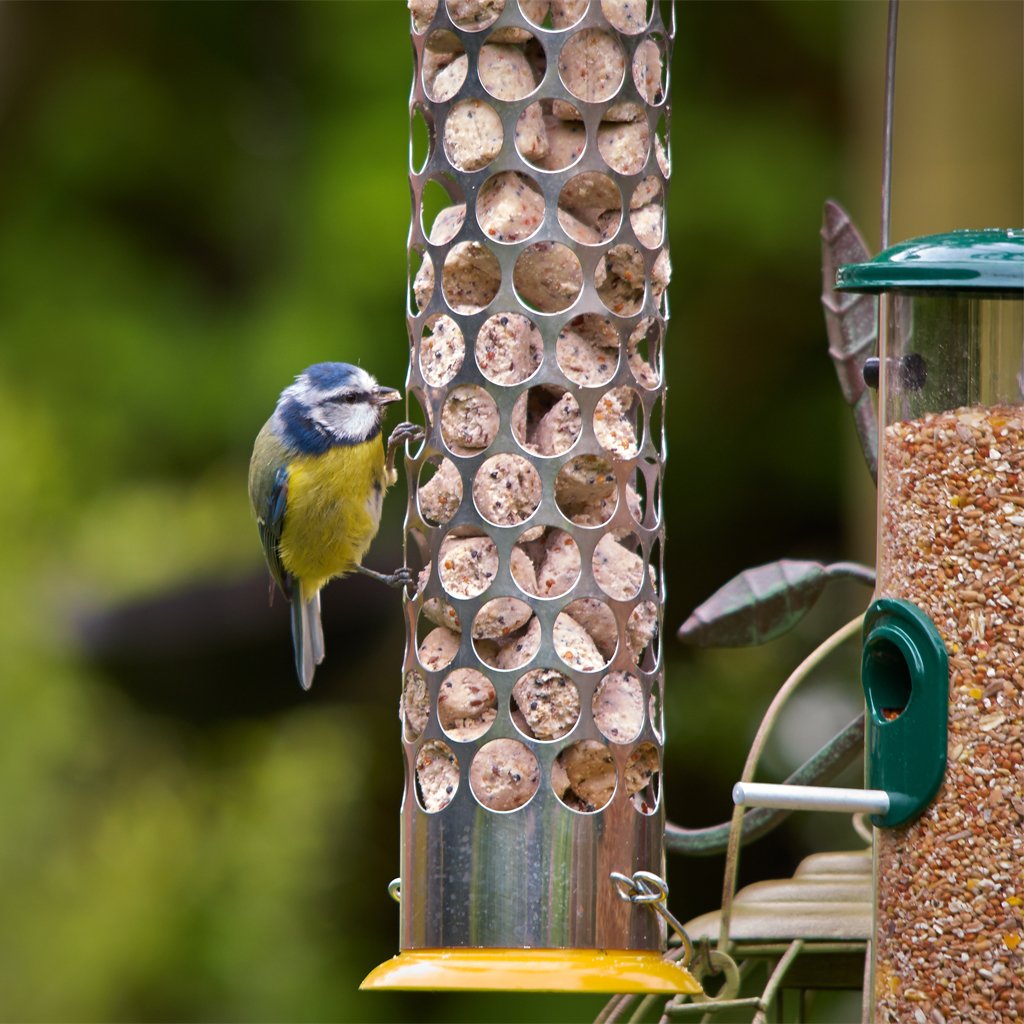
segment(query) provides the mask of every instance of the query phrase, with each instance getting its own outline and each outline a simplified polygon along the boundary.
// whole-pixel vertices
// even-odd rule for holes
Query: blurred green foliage
[[[392,385],[404,381],[409,50],[406,8],[396,1],[322,4],[9,4],[0,6],[0,452],[5,585],[0,594],[0,917],[7,937],[0,963],[0,1020],[589,1020],[600,999],[358,995],[358,981],[397,948],[397,914],[384,889],[398,869],[398,804],[403,780],[396,717],[401,622],[396,601],[352,582],[329,589],[325,602],[328,660],[310,699],[294,683],[282,603],[267,611],[261,558],[244,491],[250,443],[285,382],[317,359],[355,360]],[[817,234],[823,198],[842,191],[840,146],[845,124],[839,58],[848,3],[680,4],[673,89],[674,174],[670,201],[673,265],[667,513],[670,629],[734,571],[786,554],[841,555],[841,439],[849,428],[823,347]],[[844,617],[837,610],[816,612],[796,636],[756,652],[692,654],[667,641],[668,814],[685,825],[720,821],[760,710],[800,654]],[[785,873],[815,844],[855,840],[801,824],[744,858],[747,874]],[[720,863],[672,864],[674,911],[683,918],[717,905]],[[401,499],[394,495],[371,563],[386,567],[400,557]],[[842,712],[856,695],[846,663],[833,669]]]

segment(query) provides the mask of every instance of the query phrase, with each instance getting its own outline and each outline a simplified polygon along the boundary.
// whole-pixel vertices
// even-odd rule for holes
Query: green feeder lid
[[[986,229],[982,230],[962,230],[916,238],[894,245],[869,260],[839,267],[836,276],[836,290],[874,293],[890,290],[975,290],[1011,292],[1024,288],[1024,229]]]

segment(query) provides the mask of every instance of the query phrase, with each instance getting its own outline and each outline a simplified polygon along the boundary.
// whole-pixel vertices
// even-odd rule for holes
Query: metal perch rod
[[[884,815],[890,810],[890,796],[886,791],[830,787],[806,786],[745,782],[737,782],[733,789],[733,802],[739,806],[767,807],[788,809]]]

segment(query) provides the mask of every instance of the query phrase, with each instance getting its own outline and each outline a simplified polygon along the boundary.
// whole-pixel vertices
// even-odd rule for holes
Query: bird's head
[[[337,445],[352,445],[370,440],[380,432],[385,406],[401,398],[398,390],[379,385],[374,377],[361,368],[347,363],[325,362],[310,366],[297,377],[295,382],[282,392],[273,417],[274,432],[291,447],[305,454],[319,454]]]

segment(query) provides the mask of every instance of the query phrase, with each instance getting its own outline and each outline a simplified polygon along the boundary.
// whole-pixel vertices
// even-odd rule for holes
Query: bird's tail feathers
[[[291,625],[296,669],[298,677],[303,689],[307,690],[311,687],[316,665],[322,662],[324,655],[324,644],[320,613],[320,602],[318,589],[310,595],[302,583],[293,591],[291,603]]]
[[[324,638],[322,626],[320,592],[316,591],[309,603],[310,613],[309,612],[313,659],[315,664],[319,665],[324,659]]]

